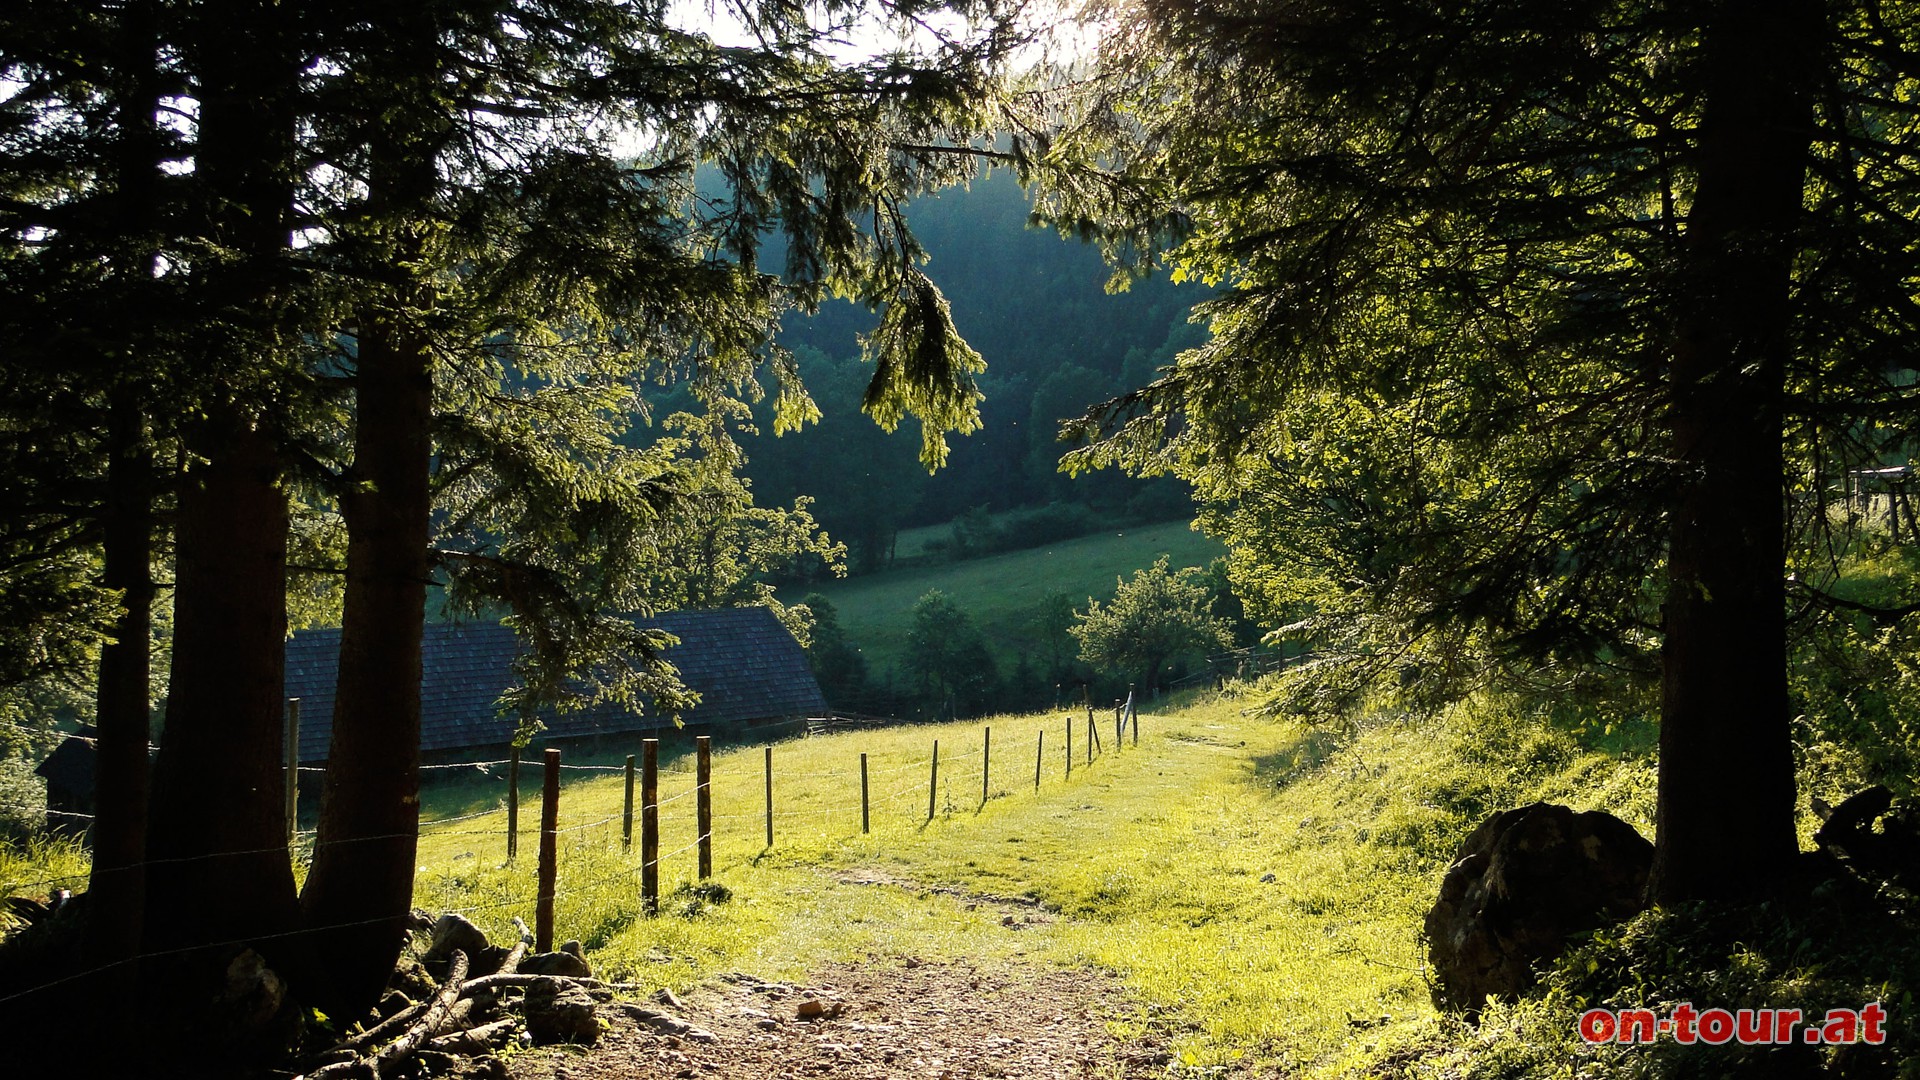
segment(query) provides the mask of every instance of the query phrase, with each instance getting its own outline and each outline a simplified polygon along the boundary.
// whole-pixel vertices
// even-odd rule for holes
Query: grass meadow
[[[1184,521],[1118,529],[1111,532],[955,563],[905,568],[783,592],[782,602],[798,602],[809,592],[820,592],[832,602],[848,638],[862,650],[875,677],[897,665],[912,623],[911,608],[923,593],[936,588],[950,595],[971,617],[1004,668],[1010,668],[1034,632],[1027,626],[1036,608],[1051,594],[1064,594],[1083,609],[1089,597],[1110,598],[1117,579],[1150,565],[1160,553],[1169,554],[1173,567],[1204,566],[1226,550],[1218,541],[1192,530]]]
[[[1102,755],[1086,764],[1084,713],[1075,724],[1075,772],[1065,776],[1064,715],[1001,717],[979,722],[860,730],[774,743],[775,845],[765,845],[764,747],[740,746],[714,756],[715,890],[695,888],[692,756],[672,753],[661,763],[662,913],[640,914],[637,853],[620,849],[621,776],[572,770],[561,800],[557,937],[582,939],[605,975],[679,990],[735,969],[767,978],[799,978],[819,963],[913,956],[1093,966],[1116,973],[1146,1007],[1137,1014],[1174,1024],[1180,1063],[1198,1069],[1245,1060],[1309,1074],[1337,1074],[1398,1041],[1416,1041],[1438,1024],[1428,1000],[1418,927],[1455,845],[1489,810],[1539,797],[1612,810],[1650,832],[1653,776],[1642,751],[1584,745],[1578,732],[1463,708],[1441,722],[1384,719],[1339,732],[1253,716],[1248,698],[1210,696],[1173,713],[1142,716],[1140,746],[1114,747],[1108,726]],[[505,933],[512,915],[532,920],[538,794],[523,804],[518,863],[505,868],[503,812],[426,827],[415,901],[431,911],[463,909],[489,930]],[[487,782],[476,778],[429,792],[429,817],[464,817],[486,800]],[[858,775],[860,753],[868,754],[873,831],[860,834]],[[928,821],[929,757],[940,740],[940,781]],[[983,730],[991,724],[993,751],[982,804]],[[1039,732],[1046,732],[1039,789],[1033,780]],[[1013,910],[1036,912],[1009,928],[1001,920]],[[1035,909],[995,901],[1006,896],[1038,901]]]

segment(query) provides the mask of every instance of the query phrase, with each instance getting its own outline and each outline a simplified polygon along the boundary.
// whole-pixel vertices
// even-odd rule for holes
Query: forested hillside
[[[1181,350],[1204,340],[1205,328],[1189,321],[1189,311],[1206,290],[1172,284],[1163,272],[1134,281],[1125,291],[1110,291],[1111,270],[1093,246],[1063,241],[1051,229],[1029,227],[1029,199],[1009,172],[1001,170],[911,204],[907,217],[931,257],[925,268],[951,302],[954,325],[985,360],[981,430],[954,440],[948,465],[931,475],[918,460],[919,440],[911,425],[890,436],[859,411],[873,369],[861,359],[859,336],[873,331],[874,315],[849,302],[830,302],[812,317],[788,316],[780,340],[796,352],[805,382],[824,415],[818,424],[780,438],[772,435],[772,403],[755,407],[760,434],[743,441],[757,503],[788,506],[797,495],[814,496],[813,513],[833,537],[849,545],[851,568],[857,573],[887,564],[898,529],[947,522],[979,507],[999,511],[1058,502],[1083,506],[1110,517],[1151,522],[1192,515],[1184,486],[1170,480],[1146,481],[1108,470],[1071,478],[1059,472],[1058,421],[1079,416],[1091,405],[1146,383]]]

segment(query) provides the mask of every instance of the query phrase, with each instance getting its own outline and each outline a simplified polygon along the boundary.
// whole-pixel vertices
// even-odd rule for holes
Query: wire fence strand
[[[681,846],[638,862],[628,853],[617,870],[584,880],[560,878],[552,900],[577,901],[600,895],[608,886],[644,884],[662,864],[715,844],[723,835],[722,822],[739,829],[734,841],[760,841],[756,828],[770,817],[805,836],[852,836],[869,830],[853,816],[878,806],[887,811],[889,821],[920,818],[918,798],[931,794],[939,809],[952,813],[955,785],[991,785],[992,773],[954,767],[986,754],[984,744],[971,749],[943,748],[932,791],[924,774],[894,788],[901,775],[928,769],[937,760],[932,756],[858,770],[850,759],[845,765],[823,770],[782,772],[776,760],[771,781],[789,791],[788,803],[763,809],[707,811],[712,826]],[[400,840],[433,841],[456,838],[506,838],[506,806],[420,821],[416,830],[322,841],[316,830],[296,830],[294,843],[146,859],[123,869],[190,864],[208,860],[280,853],[303,859],[320,846]],[[735,805],[758,803],[765,779],[756,754],[741,757],[739,773],[700,784],[694,771],[680,767],[655,776],[684,777],[689,786],[651,804],[656,811],[695,795],[710,797],[723,790]],[[69,974],[0,997],[1,1004],[138,962],[324,932],[333,927],[297,929],[227,941],[160,950]],[[471,878],[449,867],[421,867],[416,871],[416,890],[442,889],[449,913],[472,914],[541,905],[541,897],[532,894],[454,905],[456,894],[475,888]],[[0,894],[18,895],[87,880],[90,870],[48,875],[26,882],[0,882]],[[489,771],[511,762],[511,758],[423,765],[421,771],[475,770],[490,780],[503,780]],[[77,821],[95,820],[89,813],[6,802],[0,808]],[[556,834],[583,834],[626,819],[626,810],[553,829]],[[625,765],[560,764],[575,774],[619,774]],[[569,861],[597,842],[580,836],[563,849]],[[495,828],[452,828],[448,827],[492,818]],[[1112,747],[1095,744],[1094,761],[1124,746],[1117,741]],[[646,815],[656,823],[647,844],[657,848],[658,815]],[[530,823],[521,823],[513,834],[539,831]],[[909,814],[901,815],[896,804],[913,799]],[[370,925],[390,921],[390,917],[364,920],[350,925]],[[325,772],[324,766],[301,765],[299,772]],[[521,802],[522,808],[541,804],[538,797]],[[1124,719],[1116,721],[1116,733],[1124,733]],[[511,873],[512,861],[499,868]],[[1076,752],[1073,763],[1085,768]]]

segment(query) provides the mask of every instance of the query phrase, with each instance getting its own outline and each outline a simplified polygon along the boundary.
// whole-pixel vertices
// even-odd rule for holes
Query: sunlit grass
[[[585,939],[608,974],[681,989],[729,969],[793,979],[824,963],[904,956],[994,958],[1110,969],[1161,1016],[1171,1012],[1186,1028],[1174,1049],[1186,1063],[1205,1066],[1245,1057],[1325,1073],[1356,1063],[1380,1040],[1404,1040],[1432,1025],[1418,931],[1447,859],[1465,832],[1492,810],[1542,797],[1616,811],[1650,833],[1651,771],[1640,752],[1586,749],[1574,733],[1493,710],[1460,709],[1444,720],[1381,722],[1342,734],[1247,716],[1245,699],[1217,698],[1172,715],[1142,717],[1142,745],[1116,748],[1103,725],[1104,754],[1086,766],[1084,714],[1074,723],[1075,773],[1066,778],[1062,715],[857,731],[775,745],[775,846],[765,846],[763,749],[728,749],[714,757],[715,876],[733,895],[717,905],[677,889],[693,879],[693,852],[669,856],[662,867],[663,915],[639,916],[636,855],[619,850],[620,777],[581,779],[563,794],[560,826],[593,821],[560,856],[559,936]],[[438,888],[470,904],[531,895],[537,799],[523,809],[520,865],[498,870],[502,838],[477,837],[492,854],[459,859],[458,845],[430,830],[423,844],[422,903]],[[671,852],[694,839],[692,798],[662,807],[662,851]],[[692,790],[691,758],[676,758],[662,771],[662,798]],[[874,830],[859,834],[858,764],[868,753]],[[462,862],[520,884],[462,891]],[[939,738],[942,777],[927,821],[929,752]],[[980,749],[987,724],[993,728],[992,772],[982,806]],[[475,913],[482,924],[502,928],[511,913],[531,918],[531,904]],[[1046,731],[1041,788],[1033,788],[1036,735]],[[996,897],[1034,897],[1042,906],[1034,916]]]
[[[1065,594],[1083,609],[1089,596],[1105,599],[1113,594],[1115,581],[1151,564],[1159,553],[1168,553],[1174,567],[1203,566],[1225,552],[1219,541],[1192,530],[1185,521],[1130,527],[956,563],[907,568],[784,591],[783,602],[799,602],[807,592],[820,592],[832,602],[848,639],[862,650],[875,677],[897,662],[911,625],[911,607],[926,591],[937,588],[950,595],[980,628],[1000,662],[1010,668],[1015,661],[1013,646],[1032,635],[1026,621],[1049,594]]]
[[[1428,1001],[1419,928],[1447,861],[1464,834],[1492,811],[1541,798],[1614,811],[1651,835],[1653,776],[1647,725],[1569,728],[1488,704],[1422,720],[1381,717],[1349,729],[1316,728],[1252,716],[1253,697],[1207,696],[1197,704],[1141,717],[1141,745],[1114,745],[1110,715],[1101,719],[1102,754],[1087,764],[1085,713],[1073,719],[1074,771],[1066,776],[1066,714],[852,731],[773,744],[775,840],[766,845],[764,746],[723,747],[713,757],[714,889],[696,889],[694,762],[686,738],[670,739],[661,754],[661,912],[647,917],[640,902],[639,807],[633,849],[621,845],[623,747],[566,757],[565,779],[560,805],[556,939],[580,938],[602,976],[681,991],[729,970],[796,980],[827,964],[910,957],[1086,966],[1112,971],[1143,1005],[1130,1015],[1172,1019],[1179,1060],[1199,1067],[1246,1058],[1310,1076],[1367,1068],[1389,1049],[1447,1038]],[[518,859],[506,862],[503,768],[438,773],[426,790],[414,903],[430,912],[463,910],[496,937],[510,933],[513,916],[533,922],[540,814],[540,766],[532,754],[523,768]],[[69,843],[0,853],[0,884],[85,874],[85,852]],[[860,833],[860,753],[869,757],[871,833]],[[938,739],[941,769],[928,820],[931,749]],[[982,741],[990,724],[993,752],[982,804]],[[1033,785],[1038,734],[1045,731],[1040,787]]]
[[[91,865],[90,852],[76,838],[34,835],[19,843],[0,843],[0,897],[25,896],[44,901],[53,889],[61,888],[78,893],[86,888]]]

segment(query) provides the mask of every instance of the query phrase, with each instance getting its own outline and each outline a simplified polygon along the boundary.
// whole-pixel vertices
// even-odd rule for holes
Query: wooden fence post
[[[933,741],[930,778],[929,803],[927,820],[931,822],[935,816],[937,789],[938,761],[938,739]]]
[[[1139,736],[1137,707],[1135,701],[1132,685],[1130,685],[1126,706],[1126,712],[1131,724],[1132,736],[1132,742],[1134,746],[1138,746]]]
[[[557,878],[557,828],[561,750],[549,747],[544,754],[544,774],[537,886],[535,952],[550,952],[553,947],[554,902]]]
[[[765,802],[766,824],[766,848],[771,849],[774,844],[773,776],[773,758],[772,749],[769,745],[765,750]]]
[[[712,809],[710,783],[711,779],[711,736],[697,736],[696,744],[697,772],[696,776],[697,790],[696,797],[697,811],[699,878],[704,881],[712,875]]]
[[[1098,727],[1093,709],[1089,706],[1087,728],[1088,732],[1087,747],[1087,761],[1090,765],[1094,760],[1096,749],[1099,749]]]
[[[631,850],[633,819],[635,776],[635,755],[627,755],[625,761],[623,817],[623,851]]]
[[[286,703],[285,728],[285,772],[286,776],[285,809],[287,842],[290,846],[295,841],[297,830],[299,738],[299,727],[301,698],[287,698]]]
[[[984,729],[983,742],[983,767],[981,805],[983,809],[989,798],[991,730],[989,725]]]
[[[868,834],[870,829],[868,765],[868,755],[862,751],[860,759],[861,801],[862,835]]]
[[[1074,719],[1070,714],[1065,720],[1066,760],[1066,775],[1070,780],[1073,764],[1073,746],[1072,739]]]
[[[507,822],[507,860],[510,864],[516,858],[519,810],[519,778],[521,751],[518,746],[510,747],[510,754],[508,771]]]
[[[1035,785],[1036,792],[1040,789],[1044,754],[1044,729],[1041,729],[1038,734],[1036,754]]]
[[[642,898],[647,915],[657,914],[659,890],[659,834],[657,777],[659,739],[643,739],[642,744],[642,778],[641,792],[642,814]]]

